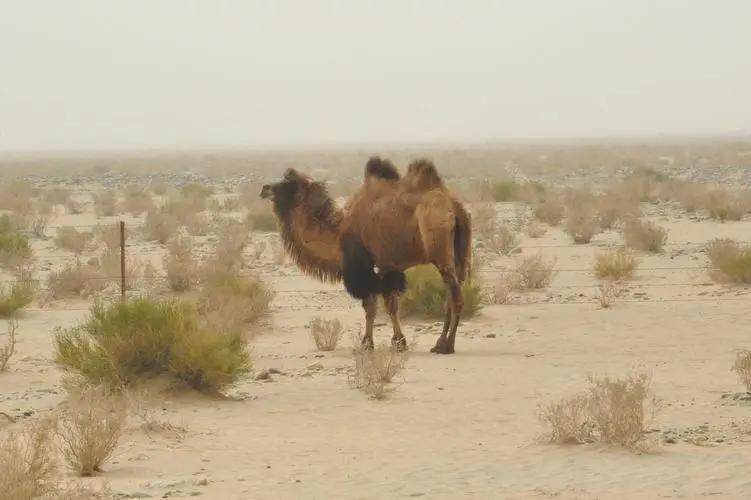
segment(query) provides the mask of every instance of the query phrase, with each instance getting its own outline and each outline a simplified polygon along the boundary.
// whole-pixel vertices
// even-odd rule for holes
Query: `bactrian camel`
[[[469,214],[445,185],[433,164],[427,160],[418,160],[409,165],[407,174],[403,177],[389,161],[374,157],[367,162],[364,183],[341,210],[328,194],[324,183],[315,181],[293,169],[288,169],[280,182],[262,187],[261,197],[272,200],[285,249],[303,272],[325,282],[343,282],[349,294],[362,302],[366,318],[366,327],[362,343],[365,348],[373,348],[373,331],[378,295],[382,296],[393,326],[392,344],[399,349],[406,349],[406,340],[401,329],[399,313],[399,296],[406,286],[404,271],[413,266],[430,263],[437,267],[447,288],[446,314],[442,333],[431,352],[446,354],[454,352],[456,334],[463,307],[461,285],[469,275],[471,254],[471,223]]]

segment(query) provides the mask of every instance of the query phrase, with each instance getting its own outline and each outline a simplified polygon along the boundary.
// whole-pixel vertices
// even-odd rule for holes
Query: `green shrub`
[[[751,283],[751,246],[742,246],[730,239],[715,239],[708,244],[707,252],[710,262],[709,274],[712,279],[719,282],[744,283],[746,284]]]
[[[501,202],[514,201],[518,193],[521,191],[522,187],[519,183],[511,180],[505,180],[503,181],[498,181],[493,184],[492,189],[493,197],[496,202]]]
[[[0,318],[6,318],[14,315],[17,311],[26,306],[34,300],[34,283],[30,280],[23,280],[6,284],[0,283]]]
[[[273,232],[277,231],[277,223],[276,218],[270,206],[263,205],[248,211],[247,220],[249,226],[252,230],[264,232]]]
[[[218,391],[250,371],[251,365],[247,347],[239,332],[214,330],[203,327],[194,309],[187,304],[169,300],[162,301],[140,298],[125,302],[106,304],[98,302],[92,306],[89,317],[83,324],[66,330],[58,329],[55,336],[57,362],[65,369],[81,375],[91,383],[117,386],[126,385],[141,377],[168,375],[198,390]]]
[[[15,214],[6,214],[8,213],[0,215],[0,234],[8,234],[16,232],[24,228],[26,225],[24,218]]]
[[[597,279],[607,279],[617,281],[631,278],[639,264],[638,258],[630,251],[624,248],[601,253],[596,256],[594,269]]]
[[[17,233],[9,233],[7,234],[0,234],[0,267],[13,267],[20,264],[24,261],[30,259],[32,254],[32,249],[27,237]]]
[[[432,265],[420,265],[407,270],[406,275],[407,287],[401,298],[400,305],[400,310],[403,316],[414,315],[438,318],[445,318],[446,292],[446,286],[437,269]],[[482,308],[482,292],[479,286],[465,282],[462,287],[462,291],[464,299],[463,317],[471,317],[477,314]]]

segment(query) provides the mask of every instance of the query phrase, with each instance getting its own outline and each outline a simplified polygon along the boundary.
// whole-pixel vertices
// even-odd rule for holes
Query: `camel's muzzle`
[[[273,197],[273,193],[272,189],[270,185],[264,185],[260,193],[260,197],[264,199],[270,199]]]

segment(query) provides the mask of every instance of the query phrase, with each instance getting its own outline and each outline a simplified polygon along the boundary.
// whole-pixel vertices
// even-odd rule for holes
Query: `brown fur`
[[[433,263],[440,272],[448,289],[447,314],[443,332],[433,352],[453,353],[455,336],[463,303],[460,287],[469,274],[471,253],[471,222],[469,214],[444,184],[433,164],[427,160],[418,160],[409,166],[407,175],[401,178],[389,162],[377,158],[369,160],[363,185],[352,197],[343,211],[336,207],[323,186],[292,170],[287,172],[283,181],[272,186],[265,186],[261,196],[273,198],[276,213],[279,218],[285,247],[303,271],[325,281],[337,281],[343,278],[348,291],[354,296],[363,300],[366,316],[365,345],[371,345],[376,295],[382,294],[393,322],[394,334],[392,340],[398,348],[407,346],[399,324],[398,294],[403,286],[402,272],[415,265]]]

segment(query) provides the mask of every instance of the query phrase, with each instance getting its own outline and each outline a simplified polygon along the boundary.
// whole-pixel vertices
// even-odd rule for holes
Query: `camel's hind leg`
[[[393,328],[392,345],[397,351],[405,351],[407,348],[406,338],[403,334],[400,321],[399,312],[399,297],[398,293],[393,292],[384,294],[384,302],[388,313],[391,319]]]
[[[377,311],[377,295],[371,295],[361,301],[365,311],[366,319],[365,335],[363,337],[361,343],[362,347],[366,349],[374,349],[373,332],[375,319]]]
[[[444,281],[447,287],[447,297],[446,318],[442,333],[431,352],[443,354],[449,354],[454,353],[455,343],[455,338],[464,304],[460,285],[457,278],[455,270],[452,266],[440,266],[439,270]]]

